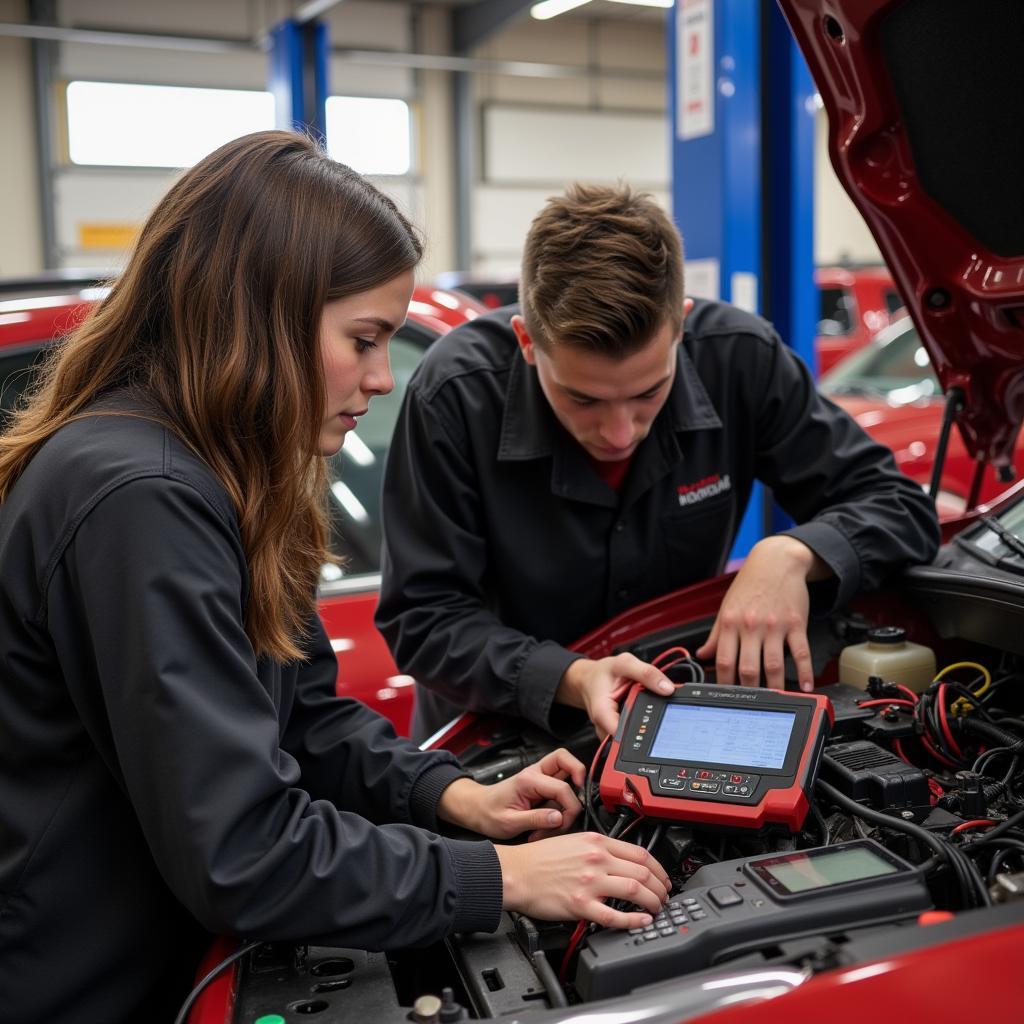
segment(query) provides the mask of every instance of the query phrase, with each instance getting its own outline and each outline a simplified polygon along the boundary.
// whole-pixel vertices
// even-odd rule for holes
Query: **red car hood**
[[[834,168],[871,230],[891,270],[944,389],[961,388],[966,402],[958,418],[968,448],[997,465],[1009,464],[1024,411],[1024,205],[1020,193],[1024,88],[1019,55],[1024,51],[1024,20],[1018,0],[995,0],[982,4],[943,0],[777,0],[811,69],[829,118],[829,147]]]

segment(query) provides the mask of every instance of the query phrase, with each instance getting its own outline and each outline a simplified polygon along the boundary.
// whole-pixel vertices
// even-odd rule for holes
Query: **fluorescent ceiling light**
[[[531,15],[537,20],[546,20],[582,6],[590,0],[542,0],[531,7]],[[638,6],[652,7],[666,9],[673,6],[674,0],[613,0],[613,2]]]
[[[531,17],[540,20],[546,20],[557,16],[584,5],[590,0],[542,0],[531,7]]]

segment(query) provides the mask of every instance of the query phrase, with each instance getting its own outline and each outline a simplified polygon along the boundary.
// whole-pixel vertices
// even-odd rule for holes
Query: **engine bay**
[[[1021,921],[1024,912],[1024,708],[1024,654],[943,628],[961,594],[945,594],[924,576],[898,597],[882,595],[814,625],[815,694],[717,687],[765,696],[763,705],[744,700],[740,710],[709,709],[707,692],[716,690],[713,671],[690,658],[710,626],[706,620],[623,647],[661,667],[678,686],[673,711],[658,709],[646,694],[626,706],[617,736],[600,743],[589,726],[557,739],[521,722],[483,718],[447,744],[479,783],[494,783],[562,744],[589,768],[576,828],[594,830],[647,847],[673,881],[669,902],[650,927],[626,932],[573,921],[545,922],[506,912],[496,934],[456,934],[428,949],[373,953],[318,946],[263,946],[243,963],[235,1019],[248,1022],[281,1009],[318,1020],[451,1021],[528,1015],[537,1021],[568,1021],[576,1007],[599,1007],[611,1013],[656,998],[667,1008],[664,1020],[683,1021],[726,1003],[778,995],[823,972]],[[864,689],[837,681],[839,656],[873,627],[897,624],[936,655],[934,679],[917,692],[897,678],[870,676]],[[696,735],[691,718],[714,712],[702,739],[689,751],[679,737]],[[784,813],[751,815],[762,799],[783,801]],[[803,716],[791,709],[802,701],[829,714]],[[784,736],[779,714],[796,722]]]

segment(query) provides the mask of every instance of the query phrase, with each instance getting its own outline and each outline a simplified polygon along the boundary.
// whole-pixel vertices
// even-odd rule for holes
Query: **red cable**
[[[915,705],[912,701],[896,698],[892,698],[888,699],[882,698],[858,702],[858,708],[865,708],[884,705],[888,706],[892,705],[906,707],[913,709]]]
[[[933,807],[936,803],[937,805],[938,800],[945,795],[945,792],[941,785],[933,778],[929,777],[927,780],[931,796],[930,802]]]
[[[589,781],[591,785],[597,781],[594,776],[596,771],[596,766],[601,754],[611,738],[611,734],[605,736],[599,745],[590,766],[590,770],[588,774]]]
[[[919,738],[921,743],[930,754],[937,760],[948,767],[955,768],[959,768],[960,766],[943,755],[935,748],[925,735],[922,734]]]
[[[919,698],[918,694],[911,690],[907,687],[896,683],[897,689],[906,694],[911,701],[915,704],[918,702]]]
[[[690,653],[687,649],[681,646],[674,646],[661,651],[650,663],[656,667],[661,667],[661,662],[669,655],[680,655],[683,659],[692,660]]]
[[[965,822],[953,828],[951,834],[956,834],[977,827],[990,827],[995,825],[997,821],[990,819],[974,819]]]
[[[949,747],[954,756],[961,759],[963,758],[963,754],[953,736],[949,725],[945,703],[945,696],[946,684],[941,684],[938,689],[936,699],[938,703],[940,720],[942,731]]]
[[[621,839],[645,817],[638,812],[636,818],[626,826],[620,834],[615,838]]]
[[[581,919],[578,923],[571,937],[559,969],[559,980],[564,982],[571,958],[577,946],[582,939],[587,926],[587,922]]]
[[[902,741],[898,738],[893,739],[893,746],[896,753],[902,760],[908,764],[911,763],[908,757],[904,751],[901,742]]]

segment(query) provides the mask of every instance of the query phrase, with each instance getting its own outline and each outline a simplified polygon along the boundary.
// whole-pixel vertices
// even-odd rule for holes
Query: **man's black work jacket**
[[[817,393],[808,370],[764,320],[723,303],[698,301],[686,319],[673,387],[647,438],[639,445],[618,495],[595,473],[584,451],[557,422],[531,368],[520,355],[508,307],[454,330],[431,347],[408,387],[388,459],[384,483],[383,586],[376,620],[402,670],[419,680],[414,736],[420,739],[463,710],[489,709],[529,719],[550,730],[553,695],[573,655],[565,646],[630,606],[722,572],[755,479],[765,482],[798,525],[787,532],[812,548],[835,572],[836,580],[811,587],[816,612],[835,607],[903,565],[931,559],[939,539],[932,501],[896,468],[891,452],[871,440],[848,415]]]
[[[212,932],[273,940],[310,939],[368,949],[426,944],[454,929],[495,929],[500,915],[501,871],[491,843],[450,841],[406,822],[432,828],[439,793],[461,772],[448,753],[420,753],[365,705],[335,697],[336,660],[319,619],[312,621],[307,662],[283,664],[256,658],[243,627],[249,579],[237,519],[226,493],[208,468],[161,426],[134,416],[93,416],[62,428],[34,457],[0,510],[0,1018],[20,1022],[169,1023],[191,987],[198,957]]]

